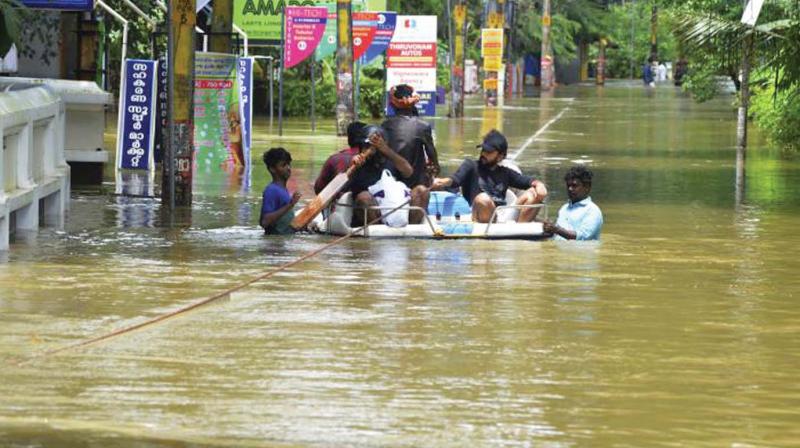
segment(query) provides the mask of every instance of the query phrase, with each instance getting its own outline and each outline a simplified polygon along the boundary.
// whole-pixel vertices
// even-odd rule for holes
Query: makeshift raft
[[[550,237],[543,230],[542,222],[517,223],[515,220],[521,208],[540,207],[545,208],[542,204],[531,206],[510,205],[497,207],[491,223],[481,223],[473,222],[470,207],[462,196],[446,192],[435,191],[431,193],[428,210],[423,210],[424,216],[421,224],[410,224],[403,227],[391,227],[384,224],[376,224],[368,225],[354,235],[369,238],[412,238],[445,239],[475,238],[484,239],[515,239],[536,240]],[[346,192],[330,208],[325,219],[318,215],[312,228],[321,233],[333,235],[347,235],[361,227],[351,227],[354,206],[351,194]],[[506,203],[513,204],[517,197],[509,189]],[[420,209],[408,206],[409,210]],[[369,207],[376,210],[381,207]]]

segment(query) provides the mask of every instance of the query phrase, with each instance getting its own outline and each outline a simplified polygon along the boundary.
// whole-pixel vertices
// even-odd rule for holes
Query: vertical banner
[[[365,53],[374,40],[377,31],[378,19],[378,13],[374,12],[354,12],[352,18],[353,54],[353,59],[363,65],[361,58]]]
[[[167,93],[168,77],[168,68],[166,56],[161,56],[158,61],[157,95],[156,112],[155,142],[154,147],[154,157],[156,162],[162,162],[163,156],[167,143],[167,136],[165,132],[168,126],[168,97]]]
[[[154,168],[154,147],[156,108],[156,79],[157,61],[129,59],[125,61],[124,80],[122,86],[120,110],[118,120],[117,151],[117,167],[121,169],[134,169],[149,170]]]
[[[413,87],[415,91],[420,97],[420,101],[417,105],[420,115],[429,116],[435,115],[437,31],[437,16],[415,16],[397,15],[396,20],[396,28],[387,51],[387,90],[398,84],[407,84]],[[394,111],[387,98],[387,115],[394,115]]]
[[[252,121],[252,108],[253,70],[254,58],[239,58],[238,63],[239,104],[240,130],[240,135],[245,169],[249,171],[251,164]]]
[[[284,53],[284,68],[291,68],[311,56],[322,38],[327,20],[329,10],[325,7],[285,7],[285,13],[286,21]]]
[[[336,2],[330,2],[324,4],[328,11],[326,26],[321,40],[315,51],[315,60],[320,61],[332,55],[336,52],[336,37],[337,23]]]
[[[238,81],[236,56],[227,54],[197,52],[195,60],[195,79],[194,112],[195,121],[194,138],[198,172],[212,173],[223,172],[219,167],[242,166],[246,164],[243,150]]]
[[[397,14],[394,12],[378,12],[377,19],[376,31],[372,42],[359,62],[363,65],[367,65],[385,52],[388,48],[394,34],[396,26]]]
[[[488,72],[495,72],[499,71],[502,63],[503,45],[503,28],[487,28],[481,30],[481,54],[483,61],[484,70]]]

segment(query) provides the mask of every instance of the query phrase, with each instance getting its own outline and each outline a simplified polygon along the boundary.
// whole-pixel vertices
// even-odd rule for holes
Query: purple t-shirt
[[[268,185],[264,190],[262,196],[262,204],[260,217],[267,213],[271,213],[291,202],[291,197],[288,191],[283,187],[273,182]],[[272,234],[282,234],[293,233],[289,224],[295,214],[291,211],[285,214],[265,231]]]

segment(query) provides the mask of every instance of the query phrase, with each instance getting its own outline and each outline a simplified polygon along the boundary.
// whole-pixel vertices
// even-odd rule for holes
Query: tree
[[[16,0],[0,0],[0,58],[8,52],[12,45],[16,43],[18,48],[21,47],[20,36],[20,25],[27,11],[27,9]]]

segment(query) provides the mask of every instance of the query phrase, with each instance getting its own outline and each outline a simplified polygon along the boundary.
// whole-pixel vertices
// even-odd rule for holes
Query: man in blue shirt
[[[564,177],[566,184],[569,202],[563,205],[559,211],[556,223],[543,222],[544,231],[553,234],[556,239],[583,240],[595,240],[599,239],[603,221],[602,213],[598,206],[592,201],[589,195],[591,190],[593,173],[589,170],[582,166],[575,166],[568,171]]]
[[[260,224],[267,234],[274,234],[281,235],[290,234],[294,232],[290,224],[294,216],[294,207],[300,198],[300,192],[295,192],[291,197],[285,185],[291,175],[291,155],[287,150],[281,147],[275,147],[263,153],[263,160],[274,181],[264,189],[262,197],[262,206],[260,216]]]

